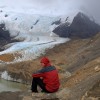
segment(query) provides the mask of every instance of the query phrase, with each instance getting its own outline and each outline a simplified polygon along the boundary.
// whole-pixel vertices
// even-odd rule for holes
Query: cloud
[[[90,16],[94,17],[95,20],[99,23],[100,23],[100,11],[99,13],[100,5],[100,0],[31,0],[37,4],[39,4],[40,9],[44,10],[46,12],[58,15],[63,14],[61,15],[66,14],[70,12],[74,12],[78,10],[78,8],[81,12],[82,11]]]
[[[0,4],[5,5],[11,7],[9,6],[13,7],[18,8],[16,7],[23,8],[23,7],[26,8],[24,7],[29,8],[27,7],[33,8],[31,7],[38,9],[36,10],[40,10],[44,12],[50,13],[50,11],[53,12],[62,14],[66,12],[66,10],[70,9],[68,10],[70,10],[74,8],[74,7],[78,5],[78,3],[74,4],[73,1],[74,0],[0,0],[1,1]]]
[[[99,11],[100,7],[99,4],[100,6],[100,0],[0,0],[0,7],[5,5],[6,6],[12,7],[17,9],[18,7],[18,9],[22,8],[26,10],[32,9],[30,10],[33,11],[36,13],[44,14],[55,15],[64,15],[64,14],[66,15],[70,13],[71,12],[78,12],[76,11],[80,10],[92,16],[99,22],[100,22],[100,15]]]
[[[100,7],[100,0],[87,0],[85,3],[85,0],[84,1],[83,3],[80,7],[80,9],[86,13],[92,16],[93,16],[97,23],[100,23],[100,15],[99,11]]]

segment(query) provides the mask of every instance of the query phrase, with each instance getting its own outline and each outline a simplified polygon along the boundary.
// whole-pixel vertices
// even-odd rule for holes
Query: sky
[[[60,15],[67,15],[69,13],[76,12],[80,10],[84,12],[89,15],[94,17],[94,19],[100,23],[100,18],[99,20],[100,16],[99,10],[100,8],[100,0],[0,0],[0,7],[1,9],[5,7],[10,7],[13,11],[14,9],[18,11],[18,10],[20,11],[22,11],[18,9],[22,9],[27,12],[33,12],[38,14],[51,15],[57,16]]]

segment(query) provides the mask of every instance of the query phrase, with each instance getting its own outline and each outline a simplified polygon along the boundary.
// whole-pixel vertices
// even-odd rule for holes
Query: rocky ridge
[[[96,24],[94,20],[92,20],[86,15],[80,12],[74,17],[74,18],[71,24],[70,25],[67,19],[67,22],[61,24],[53,30],[53,32],[62,37],[66,37],[75,38],[75,37],[86,38],[93,36],[97,33],[100,32],[100,25]]]

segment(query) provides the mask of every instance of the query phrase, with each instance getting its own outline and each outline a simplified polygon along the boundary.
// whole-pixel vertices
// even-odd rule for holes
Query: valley
[[[27,83],[31,85],[31,81],[32,77],[31,76],[32,72],[37,70],[41,68],[40,63],[40,61],[41,57],[46,56],[50,58],[52,64],[55,65],[59,72],[60,82],[61,80],[61,85],[60,90],[56,93],[54,95],[50,94],[50,96],[45,95],[42,97],[41,94],[38,98],[39,99],[37,100],[42,100],[41,98],[44,98],[43,100],[49,100],[45,98],[47,98],[51,99],[52,100],[56,100],[57,97],[60,100],[99,100],[100,96],[97,94],[100,94],[99,83],[100,85],[100,45],[99,47],[100,41],[100,33],[99,33],[93,37],[86,39],[79,39],[79,38],[71,40],[68,42],[58,45],[51,49],[47,49],[44,55],[42,55],[38,58],[34,60],[32,60],[20,62],[9,64],[5,64],[3,65],[5,69],[2,69],[2,67],[0,64],[0,70],[2,71],[6,69],[7,69],[8,72],[10,76],[16,79],[22,79],[22,82],[27,84]],[[36,99],[37,97],[32,97],[30,93],[30,92],[27,91],[19,93],[17,95],[19,98],[21,94],[23,98],[23,99],[22,98],[18,100],[30,100]],[[10,59],[6,61],[10,62],[12,60],[9,56],[8,58],[6,54],[1,56],[0,59],[5,58]],[[9,55],[12,59],[12,54],[10,54]],[[12,95],[12,93],[9,93],[9,95]],[[0,94],[1,95],[3,95],[4,94]],[[56,99],[52,99],[52,98],[54,98]],[[96,92],[93,91],[95,90]],[[3,98],[2,100],[4,100]],[[8,100],[10,100],[9,98]]]

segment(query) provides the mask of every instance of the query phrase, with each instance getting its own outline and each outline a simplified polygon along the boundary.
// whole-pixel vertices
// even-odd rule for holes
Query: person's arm
[[[44,76],[43,69],[39,70],[31,75],[33,76],[31,77],[43,77]]]
[[[40,70],[39,70],[35,73],[32,74],[32,77],[43,77],[45,72],[49,72],[50,71],[55,70],[57,69],[53,66],[49,66],[51,67],[45,67]]]

